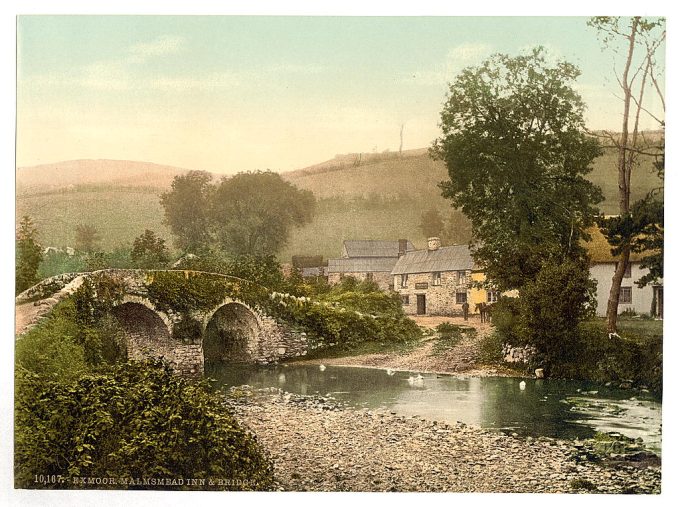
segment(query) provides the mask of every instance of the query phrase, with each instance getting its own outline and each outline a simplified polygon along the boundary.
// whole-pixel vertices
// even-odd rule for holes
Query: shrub
[[[205,483],[201,489],[267,490],[273,485],[272,467],[262,453],[254,437],[244,431],[226,409],[219,394],[210,391],[206,382],[193,383],[172,374],[169,368],[158,362],[124,364],[67,382],[48,382],[39,376],[29,373],[18,373],[16,377],[17,393],[15,407],[15,488],[37,487],[33,482],[34,474],[114,478],[117,482],[104,488],[127,489],[168,489],[163,485],[125,483],[120,479],[161,478],[166,480],[191,478],[227,480],[227,485]],[[89,486],[68,483],[43,485],[50,488],[81,488]],[[188,484],[177,489],[192,489]]]
[[[435,342],[433,349],[434,353],[438,353],[453,347],[459,343],[463,337],[463,334],[474,333],[474,329],[470,328],[460,328],[459,326],[444,322],[435,327],[440,339]]]
[[[503,296],[494,304],[493,312],[491,313],[492,322],[500,337],[504,341],[512,345],[518,345],[522,343],[520,324],[520,302],[518,298]]]
[[[577,326],[580,322],[593,315],[595,306],[595,282],[590,279],[587,266],[573,262],[566,262],[558,265],[547,264],[542,267],[535,280],[525,284],[520,291],[519,304],[519,320],[515,331],[523,341],[535,347],[539,353],[544,353],[549,362],[558,362],[570,357],[578,340]]]
[[[74,319],[78,327],[75,339],[84,349],[86,362],[90,365],[97,365],[105,362],[112,363],[125,357],[125,345],[122,336],[122,330],[115,319],[108,314],[115,304],[122,300],[124,292],[124,286],[118,281],[104,274],[100,274],[92,279],[86,278],[72,297],[75,310]]]
[[[74,303],[70,301],[65,301],[57,305],[48,316],[36,326],[23,335],[16,341],[15,358],[17,368],[39,375],[44,379],[57,380],[69,380],[75,378],[86,370],[85,351],[82,345],[76,341],[80,330],[75,317],[76,311]]]
[[[502,351],[504,340],[502,334],[497,330],[483,336],[480,342],[479,361],[484,364],[492,364],[500,362],[503,358]]]
[[[51,252],[45,255],[38,271],[40,278],[49,278],[49,277],[65,273],[72,273],[85,271],[86,266],[84,258],[80,255],[69,255],[65,252],[59,251],[57,252]]]

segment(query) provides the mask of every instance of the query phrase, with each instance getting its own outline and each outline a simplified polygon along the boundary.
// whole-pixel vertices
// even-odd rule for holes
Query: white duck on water
[[[324,371],[326,370],[326,366],[322,364],[320,366],[319,364],[319,369],[320,371]]]
[[[520,381],[519,385],[519,389],[523,391],[526,387],[526,382],[524,381]]]

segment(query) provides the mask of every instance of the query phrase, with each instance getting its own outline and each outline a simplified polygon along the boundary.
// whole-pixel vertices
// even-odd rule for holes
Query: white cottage
[[[641,266],[641,255],[632,253],[622,282],[619,303],[619,314],[628,311],[640,314],[646,314],[659,318],[663,318],[663,279],[641,288],[635,283],[649,271]],[[590,258],[590,272],[591,278],[597,281],[597,308],[596,312],[598,316],[605,316],[607,308],[612,279],[618,263],[618,259],[611,255],[611,248],[599,230],[588,231],[592,238],[586,245]]]

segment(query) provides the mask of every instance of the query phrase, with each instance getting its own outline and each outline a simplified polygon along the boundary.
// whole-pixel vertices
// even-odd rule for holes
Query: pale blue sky
[[[494,52],[515,54],[541,44],[553,54],[578,65],[583,73],[577,86],[588,106],[587,121],[590,128],[620,129],[620,108],[611,54],[603,52],[594,31],[586,26],[587,17],[312,17],[126,16],[23,16],[18,21],[17,165],[22,166],[80,158],[131,159],[227,173],[257,169],[290,170],[331,158],[338,153],[398,149],[400,125],[404,124],[404,149],[427,147],[438,134],[437,123],[447,84],[466,65],[475,65]],[[659,105],[649,93],[649,109],[658,112]],[[653,128],[657,123],[646,118],[642,126]]]

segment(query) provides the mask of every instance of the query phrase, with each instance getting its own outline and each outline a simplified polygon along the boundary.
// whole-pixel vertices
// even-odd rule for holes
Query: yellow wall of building
[[[481,288],[477,288],[473,286],[470,288],[469,297],[470,309],[473,313],[475,309],[475,305],[487,301],[487,293],[486,289]],[[484,273],[480,272],[472,272],[471,277],[471,283],[482,283],[485,281],[485,277]]]

